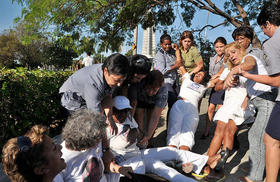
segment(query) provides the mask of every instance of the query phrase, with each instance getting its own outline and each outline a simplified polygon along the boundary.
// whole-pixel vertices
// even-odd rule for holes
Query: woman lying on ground
[[[60,145],[54,143],[48,135],[48,128],[44,126],[35,125],[25,135],[10,139],[4,146],[2,152],[2,164],[4,172],[8,175],[12,182],[58,182],[62,181],[61,175],[56,175],[63,170],[66,166],[65,161],[61,158],[62,154]]]
[[[191,172],[192,170],[196,173],[200,173],[201,170],[207,162],[212,168],[214,168],[219,158],[219,154],[213,157],[209,157],[202,155],[196,154],[188,151],[180,150],[170,147],[163,147],[147,149],[140,150],[137,146],[137,142],[140,142],[141,136],[136,121],[129,115],[131,108],[129,101],[126,97],[122,96],[118,96],[114,98],[113,118],[118,128],[119,133],[116,135],[112,135],[107,128],[107,133],[110,143],[110,147],[112,150],[118,163],[125,166],[128,165],[132,167],[135,173],[144,174],[147,172],[149,173],[153,173],[166,179],[172,182],[189,182],[196,181],[192,179],[183,175],[174,169],[164,164],[164,162],[174,161],[174,163],[178,162],[178,167],[187,173]]]
[[[207,88],[213,86],[212,82],[209,82],[208,86],[206,86],[205,78],[205,71],[200,71],[194,74],[189,74],[184,67],[180,67],[180,71],[182,75],[182,83],[179,95],[179,99],[175,102],[170,111],[169,118],[168,117],[169,122],[167,132],[167,144],[168,146],[184,150],[191,150],[195,143],[194,136],[198,125],[199,119],[198,105],[205,92]]]

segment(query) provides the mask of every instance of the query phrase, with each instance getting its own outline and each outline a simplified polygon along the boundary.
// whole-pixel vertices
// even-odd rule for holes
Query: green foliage
[[[47,64],[50,65],[54,65],[55,67],[64,69],[72,65],[73,63],[73,58],[79,57],[78,56],[76,52],[70,48],[66,49],[66,48],[55,43],[53,43],[47,47],[44,53],[48,60]]]
[[[257,0],[253,2],[249,0],[235,1],[188,0],[167,0],[163,1],[153,0],[120,0],[116,1],[112,0],[13,0],[26,6],[22,12],[22,17],[27,27],[35,27],[44,30],[53,30],[53,37],[63,39],[69,40],[73,50],[75,46],[79,51],[78,54],[87,50],[87,44],[81,52],[79,49],[84,44],[80,44],[88,39],[92,40],[90,46],[99,47],[98,52],[111,50],[112,52],[119,51],[123,41],[131,39],[133,30],[139,23],[144,29],[155,25],[156,29],[163,27],[171,26],[174,22],[179,13],[181,17],[181,22],[186,27],[190,27],[196,12],[202,10],[208,11],[223,18],[225,22],[220,22],[217,24],[228,25],[232,25],[238,27],[244,24],[254,27],[256,18],[260,8],[265,3],[270,3],[278,0]]]
[[[0,147],[10,138],[24,134],[32,126],[36,124],[41,124],[49,126],[54,123],[65,120],[65,116],[62,111],[60,104],[59,88],[63,83],[73,72],[59,72],[35,70],[29,71],[24,68],[19,68],[15,69],[0,69],[0,114],[1,112],[0,120]]]

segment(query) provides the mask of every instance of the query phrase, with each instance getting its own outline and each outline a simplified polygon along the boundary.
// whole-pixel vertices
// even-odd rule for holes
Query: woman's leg
[[[227,124],[221,121],[218,121],[217,124],[214,136],[211,142],[208,150],[208,154],[206,155],[210,156],[214,156],[220,148],[224,137],[224,133],[226,125]]]
[[[146,168],[146,172],[152,173],[164,178],[171,182],[194,182],[197,181],[193,179],[185,176],[174,169],[165,165],[162,161],[153,159],[154,158],[147,158],[143,159]]]
[[[276,182],[277,180],[279,170],[280,166],[280,141],[273,138],[269,135],[266,133],[265,132],[264,139],[265,146],[266,154],[265,152],[266,170],[266,182]]]
[[[204,136],[208,136],[209,135],[209,131],[210,125],[212,121],[214,114],[216,106],[215,104],[211,103],[209,103],[208,110],[208,117],[206,119],[206,126],[204,134]]]
[[[162,147],[158,148],[154,148],[141,150],[143,159],[150,158],[164,162],[171,161],[178,161],[184,163],[191,163],[194,165],[194,169],[195,173],[199,174],[202,169],[207,162],[208,160],[208,156],[204,155],[197,154],[189,151],[181,150],[176,149],[171,147]]]
[[[234,121],[233,120],[229,120],[229,121],[226,126],[223,143],[223,148],[221,149],[225,150],[227,147],[230,151],[231,150],[233,149],[234,139],[234,135],[238,128],[237,127]]]

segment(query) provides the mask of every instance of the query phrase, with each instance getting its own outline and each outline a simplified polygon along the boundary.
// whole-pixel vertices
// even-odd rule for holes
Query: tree
[[[41,66],[46,60],[43,54],[43,50],[45,46],[45,44],[37,39],[38,40],[33,40],[28,44],[20,40],[20,32],[17,30],[13,30],[11,29],[4,32],[4,33],[0,35],[0,65],[10,68],[17,66],[15,65],[20,65],[31,68],[36,68],[37,66]]]
[[[19,58],[18,50],[21,45],[16,35],[13,31],[5,31],[4,33],[0,35],[0,66],[4,66],[8,68],[14,67],[16,63],[16,59],[17,61]]]
[[[90,37],[98,42],[99,51],[110,50],[117,51],[124,41],[132,36],[133,29],[139,24],[144,28],[150,27],[154,25],[160,27],[171,26],[174,22],[179,8],[184,22],[187,27],[191,27],[191,22],[197,10],[206,10],[213,14],[223,17],[224,21],[219,25],[232,25],[236,27],[244,25],[254,26],[256,17],[261,6],[266,3],[277,2],[272,0],[254,0],[256,1],[244,0],[240,1],[234,0],[230,0],[222,2],[215,0],[136,0],[60,0],[12,0],[26,5],[22,13],[27,26],[39,26],[45,30],[51,27],[55,27],[55,31],[62,35],[71,36],[74,42],[80,42],[83,38]],[[253,44],[260,44],[256,35]],[[207,25],[213,28],[217,25]]]

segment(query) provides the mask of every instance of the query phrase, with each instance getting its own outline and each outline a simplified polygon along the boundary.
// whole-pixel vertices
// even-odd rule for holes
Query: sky
[[[21,11],[22,7],[16,3],[12,3],[12,0],[0,0],[0,33],[5,29],[13,28],[14,26],[14,18],[21,16]],[[221,36],[225,37],[228,43],[232,42],[233,40],[231,36],[232,31],[235,30],[233,26],[226,27],[222,26],[219,27],[213,30],[208,29],[206,35],[208,40],[212,42],[214,42],[217,37]],[[199,29],[206,25],[207,19],[208,11],[200,10],[197,15],[196,15],[192,21],[192,28],[195,29]],[[210,13],[209,18],[208,24],[212,25],[216,25],[224,21],[220,16],[214,15]],[[139,25],[138,36],[138,42],[137,46],[138,48],[137,53],[141,54],[142,50],[143,29]],[[181,21],[179,15],[178,17],[174,23],[174,27],[181,30],[181,32],[182,32],[189,29],[188,28],[184,26],[179,26],[181,25]],[[163,32],[156,31],[156,40],[157,44],[159,43],[159,39],[162,33]],[[131,47],[127,46],[123,46],[122,49],[122,53],[126,53]],[[259,38],[263,40],[264,36],[262,32],[260,36],[259,34]],[[217,5],[221,4],[219,0],[215,0],[213,1],[218,3]],[[201,35],[205,36],[205,31]],[[174,40],[175,42],[178,40]]]
[[[5,29],[13,28],[14,26],[14,18],[21,16],[21,9],[23,8],[16,3],[12,3],[12,0],[1,0],[0,5],[0,33]]]

